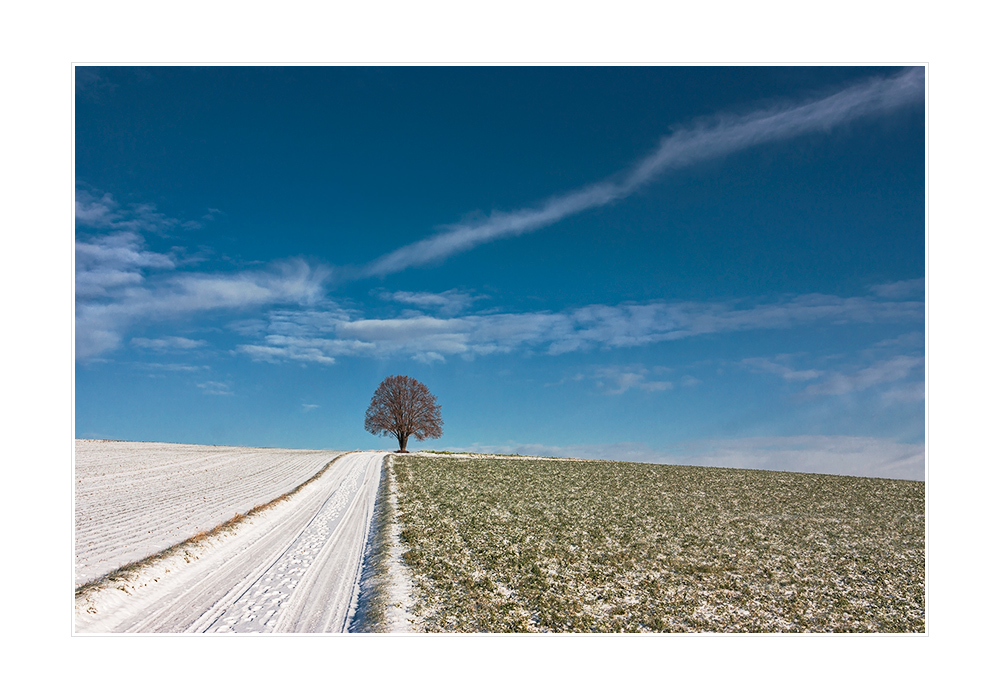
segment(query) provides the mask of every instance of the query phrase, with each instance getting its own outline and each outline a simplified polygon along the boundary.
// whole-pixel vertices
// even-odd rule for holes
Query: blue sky
[[[444,436],[416,446],[914,478],[924,474],[924,101],[922,68],[794,67],[237,67],[89,67],[76,68],[75,136],[76,214],[76,436],[117,439],[342,449],[393,448],[393,441],[363,432],[363,413],[380,379],[401,372],[425,382],[442,404]]]

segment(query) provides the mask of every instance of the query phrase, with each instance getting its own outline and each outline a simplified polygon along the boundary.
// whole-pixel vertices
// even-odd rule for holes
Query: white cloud
[[[315,268],[300,260],[277,262],[267,269],[233,273],[179,273],[134,284],[105,292],[108,298],[78,297],[76,315],[76,346],[78,359],[87,359],[117,348],[127,328],[137,321],[151,321],[182,317],[207,311],[236,310],[281,304],[313,304],[322,296],[324,282],[328,274],[326,268]]]
[[[179,363],[136,363],[136,366],[144,369],[156,371],[180,371],[189,372],[207,370],[211,368],[206,365],[198,366]]]
[[[144,250],[144,239],[136,233],[125,231],[76,241],[76,295],[78,300],[108,297],[125,291],[142,283],[145,271],[172,269],[177,265],[171,256]]]
[[[106,193],[99,197],[88,191],[77,189],[75,193],[75,219],[77,224],[98,228],[111,228],[118,218],[119,205],[111,195]]]
[[[890,389],[882,393],[882,398],[884,402],[888,404],[920,402],[925,400],[925,385],[923,381],[905,384]]]
[[[225,396],[234,395],[228,382],[207,381],[207,382],[197,384],[197,387],[203,389],[203,393],[210,395],[221,395]]]
[[[153,252],[147,248],[143,233],[165,234],[170,229],[191,223],[165,216],[151,204],[120,205],[110,194],[97,195],[78,187],[76,194],[76,219],[79,232],[76,244],[76,351],[78,360],[90,361],[120,346],[128,328],[135,323],[177,318],[208,311],[245,309],[284,304],[310,305],[322,296],[329,270],[323,267],[312,267],[301,260],[278,261],[266,269],[228,273],[176,272],[180,265],[195,262],[194,258],[183,258],[183,249],[175,247],[168,253]],[[156,340],[138,338],[134,346],[157,350],[189,349],[202,342],[176,338]]]
[[[432,364],[435,362],[445,362],[445,358],[440,353],[434,352],[419,352],[412,357],[412,359],[425,364]]]
[[[381,291],[377,295],[383,300],[396,302],[402,304],[427,309],[435,309],[440,313],[450,317],[468,307],[475,301],[486,297],[472,295],[454,289],[439,293],[399,291],[395,292]]]
[[[409,268],[435,262],[494,240],[516,236],[539,229],[578,213],[605,205],[628,196],[645,184],[669,170],[720,157],[759,145],[792,138],[809,133],[826,131],[861,117],[888,112],[924,99],[924,74],[922,68],[909,68],[889,78],[877,78],[851,86],[827,97],[740,116],[726,116],[687,128],[678,129],[662,139],[658,149],[636,164],[622,176],[586,186],[567,194],[553,197],[540,206],[509,212],[495,212],[482,221],[456,225],[443,232],[402,247],[375,260],[357,274],[362,277],[383,276]]]
[[[925,334],[921,331],[916,332],[906,333],[896,337],[883,340],[876,343],[872,346],[873,349],[896,348],[904,348],[913,351],[923,351],[925,343]]]
[[[163,352],[175,350],[187,350],[201,347],[207,345],[206,341],[173,336],[169,336],[155,339],[138,337],[132,338],[131,344],[137,347]]]
[[[444,318],[423,314],[398,318],[357,318],[357,314],[338,308],[274,311],[266,328],[245,325],[242,330],[264,336],[264,342],[241,346],[241,350],[262,359],[276,360],[286,355],[284,348],[306,345],[320,351],[312,356],[325,362],[339,355],[389,356],[402,354],[436,359],[457,355],[467,357],[517,351],[542,352],[553,355],[596,348],[632,347],[715,333],[795,327],[818,323],[828,324],[918,322],[923,320],[923,302],[807,294],[771,302],[668,302],[626,303],[615,306],[595,305],[558,312],[486,313]],[[779,370],[797,377],[792,369],[785,367]]]
[[[808,386],[803,390],[806,395],[840,395],[860,391],[881,384],[898,381],[904,379],[916,368],[923,364],[923,358],[909,355],[899,355],[879,362],[851,373],[830,372],[824,382]]]
[[[226,328],[246,336],[254,336],[264,334],[267,330],[268,326],[268,322],[262,319],[253,318],[255,319],[239,319],[226,324]]]
[[[304,412],[308,412],[315,409],[320,407],[319,405],[315,404],[309,404],[303,403],[302,406]]]
[[[98,194],[83,187],[77,187],[75,194],[75,219],[78,228],[137,233],[150,233],[163,234],[179,226],[186,229],[202,228],[202,223],[195,221],[182,221],[159,212],[157,207],[150,203],[131,203],[123,206],[109,193]]]
[[[782,360],[777,362],[762,357],[748,358],[741,361],[741,365],[748,367],[755,371],[777,374],[787,381],[805,381],[818,378],[822,375],[821,371],[813,369],[805,370],[795,370],[787,365],[788,356],[780,356],[775,360]]]
[[[620,395],[633,388],[647,392],[655,392],[673,389],[673,382],[649,379],[650,370],[640,365],[630,365],[628,366],[608,366],[595,368],[590,374],[590,378],[595,379],[597,388],[607,395]],[[660,375],[665,368],[654,368],[653,372]]]
[[[912,355],[897,355],[872,362],[868,365],[860,368],[854,367],[851,371],[827,369],[795,369],[791,367],[792,355],[777,355],[774,359],[756,357],[743,359],[739,364],[753,371],[775,374],[790,382],[806,382],[817,379],[824,380],[807,386],[797,395],[814,397],[844,395],[862,391],[875,386],[900,382],[908,377],[912,371],[923,364],[923,357]],[[923,400],[923,384],[918,386],[911,383],[903,383],[891,387],[882,393],[883,401],[890,403]],[[861,353],[866,357],[888,348],[911,344],[912,334],[907,334],[888,341],[882,341]],[[841,356],[830,356],[823,360],[842,360]]]
[[[871,286],[872,291],[876,296],[893,299],[899,299],[919,297],[923,298],[925,285],[924,278],[907,280]]]
[[[247,354],[254,360],[275,363],[286,361],[311,362],[330,365],[335,363],[335,358],[326,352],[328,341],[310,339],[288,338],[277,336],[268,336],[268,341],[271,345],[246,344],[237,346],[237,351]]]

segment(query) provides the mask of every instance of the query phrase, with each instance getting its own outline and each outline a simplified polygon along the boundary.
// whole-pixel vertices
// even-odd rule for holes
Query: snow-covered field
[[[79,586],[124,565],[150,556],[274,499],[302,484],[342,453],[326,451],[85,440],[75,440],[75,585]]]
[[[346,632],[358,597],[364,546],[371,522],[384,453],[354,453],[341,456],[323,474],[286,499],[253,514],[215,534],[184,545],[133,570],[117,574],[77,594],[75,604],[75,629],[77,633],[112,632]]]

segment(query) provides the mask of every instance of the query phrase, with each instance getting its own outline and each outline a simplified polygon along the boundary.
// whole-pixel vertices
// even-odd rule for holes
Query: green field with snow
[[[393,458],[405,561],[413,574],[415,608],[420,630],[434,632],[921,632],[925,631],[924,591],[924,486],[922,482],[792,473],[576,460],[398,455]]]

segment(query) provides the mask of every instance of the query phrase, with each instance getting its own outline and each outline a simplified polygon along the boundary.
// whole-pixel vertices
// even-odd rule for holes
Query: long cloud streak
[[[924,302],[810,294],[759,304],[676,302],[625,303],[615,306],[595,305],[558,312],[492,313],[445,318],[423,315],[394,318],[359,318],[344,310],[282,310],[271,312],[270,322],[247,332],[262,336],[264,343],[240,345],[237,349],[260,361],[313,361],[332,365],[338,356],[361,355],[379,357],[405,354],[422,361],[444,361],[445,356],[478,356],[522,350],[553,355],[602,348],[636,347],[703,335],[789,328],[811,324],[915,323],[924,319]]]
[[[830,129],[861,117],[889,112],[922,99],[924,94],[924,74],[921,68],[905,70],[890,78],[877,78],[850,87],[827,97],[777,109],[719,118],[712,124],[677,130],[662,140],[657,150],[639,162],[622,176],[608,179],[550,199],[539,207],[507,212],[495,212],[482,222],[455,226],[444,232],[402,247],[377,259],[359,271],[358,277],[379,277],[443,259],[490,241],[516,236],[539,229],[578,213],[603,206],[627,196],[666,171],[734,153],[751,147]]]

